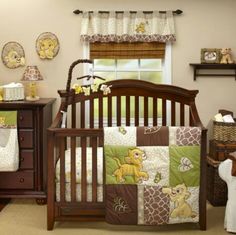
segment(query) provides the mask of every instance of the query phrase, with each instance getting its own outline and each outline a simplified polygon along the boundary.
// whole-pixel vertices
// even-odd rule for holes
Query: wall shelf
[[[190,66],[192,66],[194,70],[193,79],[195,82],[196,78],[196,77],[205,76],[203,77],[215,76],[220,77],[227,76],[234,77],[236,81],[236,64],[205,64],[191,63]],[[233,70],[233,73],[199,73],[199,70]]]

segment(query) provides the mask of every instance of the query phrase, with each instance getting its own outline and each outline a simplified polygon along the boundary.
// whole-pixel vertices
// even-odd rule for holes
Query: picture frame
[[[201,51],[201,63],[220,63],[220,49],[216,48],[202,48]]]

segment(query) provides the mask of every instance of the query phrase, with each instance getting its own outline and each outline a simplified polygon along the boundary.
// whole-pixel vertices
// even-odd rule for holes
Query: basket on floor
[[[236,123],[231,123],[219,122],[213,121],[213,136],[214,140],[225,142],[236,142]]]
[[[216,161],[209,157],[207,159],[207,200],[214,206],[225,206],[227,201],[227,185],[220,177],[218,173],[218,167],[220,163],[220,161]]]

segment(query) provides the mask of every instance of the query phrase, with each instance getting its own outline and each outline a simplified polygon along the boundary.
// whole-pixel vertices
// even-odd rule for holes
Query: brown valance
[[[90,59],[97,59],[101,58],[106,59],[133,59],[152,58],[154,59],[158,58],[163,59],[165,55],[165,43],[159,43],[155,42],[143,43],[142,42],[138,43],[101,43],[97,42],[95,43],[90,43]]]

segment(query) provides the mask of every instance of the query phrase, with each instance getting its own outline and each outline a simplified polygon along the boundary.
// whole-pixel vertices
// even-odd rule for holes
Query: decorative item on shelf
[[[51,60],[52,59],[58,54],[60,48],[59,41],[56,35],[50,32],[45,32],[41,34],[40,34],[37,39],[36,42],[36,50],[38,54],[41,59],[47,59]]]
[[[26,100],[30,101],[34,101],[39,100],[39,96],[37,96],[37,92],[36,81],[44,80],[40,73],[37,66],[27,66],[27,67],[23,75],[22,80],[23,81],[28,81],[30,82],[29,87],[29,94],[30,95],[26,96]]]
[[[201,63],[219,63],[220,61],[220,49],[214,48],[202,48],[201,51]]]
[[[12,69],[20,67],[25,65],[25,55],[23,47],[18,43],[13,41],[12,41],[5,44],[2,50],[2,54],[1,57],[4,65],[7,67]]]
[[[19,83],[16,83],[12,82],[12,83],[4,85],[0,87],[0,102],[1,100],[8,101],[13,101],[20,100],[24,100],[24,88],[23,84]]]
[[[221,58],[220,63],[223,64],[233,64],[234,62],[232,58],[231,52],[231,48],[223,48],[220,50],[221,56]]]

